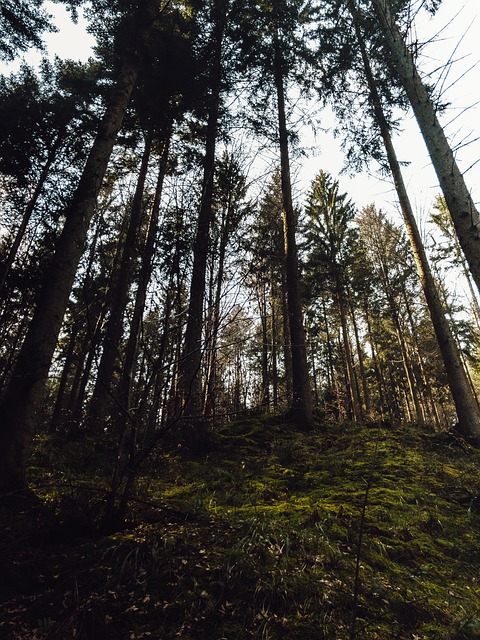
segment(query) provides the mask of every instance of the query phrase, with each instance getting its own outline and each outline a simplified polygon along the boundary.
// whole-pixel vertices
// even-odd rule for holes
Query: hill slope
[[[143,638],[198,640],[270,639],[387,640],[456,640],[480,638],[480,547],[480,454],[455,438],[423,435],[414,427],[391,428],[380,425],[322,425],[312,434],[304,434],[274,418],[235,422],[217,431],[213,449],[203,457],[194,459],[179,447],[165,447],[138,481],[139,490],[128,528],[109,536],[96,534],[90,525],[100,504],[98,491],[108,482],[101,474],[108,453],[93,442],[62,444],[40,438],[31,476],[44,503],[2,513],[3,599],[0,616],[0,637],[21,639],[66,638],[104,639]]]

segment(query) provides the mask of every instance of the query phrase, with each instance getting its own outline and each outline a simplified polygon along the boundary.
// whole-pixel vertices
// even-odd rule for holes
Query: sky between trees
[[[423,11],[417,16],[417,35],[412,34],[412,39],[424,44],[420,68],[430,74],[433,82],[442,87],[444,101],[450,103],[441,121],[454,147],[459,146],[457,157],[462,170],[467,171],[466,178],[476,203],[480,202],[480,161],[480,139],[476,140],[480,115],[480,27],[478,0],[444,0],[433,19]],[[363,172],[355,176],[341,175],[345,158],[339,142],[332,136],[333,116],[325,110],[320,119],[320,125],[325,131],[318,130],[314,136],[308,126],[299,127],[302,131],[302,143],[307,150],[307,156],[293,161],[297,195],[302,202],[318,170],[322,169],[339,178],[340,186],[360,208],[374,202],[400,221],[396,196],[389,177],[384,181],[378,178],[373,162],[370,174]],[[402,131],[394,140],[400,160],[410,163],[404,169],[404,176],[421,226],[425,223],[435,197],[440,190],[415,121],[411,113],[404,118]],[[85,31],[87,25],[80,11],[78,24],[74,25],[65,6],[47,2],[46,7],[55,17],[59,31],[44,37],[48,54],[76,60],[88,60],[95,39]],[[29,62],[40,60],[41,53],[33,51],[26,56]],[[9,71],[19,67],[18,60],[6,67]],[[274,165],[279,161],[273,155],[266,160]],[[316,105],[308,105],[312,111]]]

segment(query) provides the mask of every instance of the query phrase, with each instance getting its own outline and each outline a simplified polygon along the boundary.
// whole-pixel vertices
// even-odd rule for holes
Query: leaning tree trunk
[[[292,199],[287,126],[286,122],[283,59],[280,42],[277,34],[274,46],[274,71],[277,96],[278,120],[281,163],[281,176],[283,204],[284,238],[286,273],[287,297],[292,359],[292,399],[291,406],[287,414],[288,418],[308,430],[312,428],[313,418],[313,411],[309,373],[307,359],[305,331],[303,321],[298,259],[296,241],[296,218]]]
[[[476,444],[480,444],[480,410],[469,384],[456,343],[452,334],[430,267],[403,179],[400,167],[392,141],[388,124],[385,117],[377,88],[366,50],[364,45],[355,11],[353,13],[357,38],[361,51],[367,80],[375,113],[387,154],[388,160],[394,181],[417,269],[426,300],[445,367],[450,388],[455,405],[459,423],[459,430]]]
[[[33,316],[13,372],[10,383],[0,402],[0,491],[5,493],[24,489],[26,485],[26,467],[38,409],[42,400],[46,381],[79,262],[84,249],[87,233],[111,154],[136,82],[139,65],[139,58],[135,55],[124,58],[111,98],[67,213],[64,227],[58,242]],[[153,6],[157,3],[151,2],[146,13],[147,19],[139,30],[137,40],[144,41],[153,24],[154,14]]]
[[[23,214],[21,222],[7,256],[5,263],[0,266],[0,300],[3,296],[3,290],[5,281],[14,262],[28,225],[52,166],[64,138],[64,133],[62,130],[57,136],[49,152],[44,166],[42,170],[32,195]]]
[[[480,216],[471,196],[455,159],[454,153],[438,120],[434,103],[430,94],[418,72],[413,58],[392,16],[390,0],[372,0],[373,5],[394,65],[412,107],[426,145],[448,207],[460,243],[478,289],[480,290]]]
[[[135,266],[135,257],[137,252],[139,235],[142,222],[144,192],[153,141],[153,134],[150,130],[145,136],[145,143],[142,159],[130,212],[130,216],[119,268],[114,286],[114,293],[112,297],[110,313],[103,342],[103,350],[98,369],[96,382],[90,403],[88,414],[89,427],[96,431],[103,431],[105,420],[108,415],[112,397],[118,403],[122,402],[114,392],[114,373],[118,359],[119,347],[123,333],[123,323],[124,313],[128,303],[130,287],[133,281]]]

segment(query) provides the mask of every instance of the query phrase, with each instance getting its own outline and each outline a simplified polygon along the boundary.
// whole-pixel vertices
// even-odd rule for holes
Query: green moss
[[[356,640],[413,640],[462,640],[480,637],[479,540],[480,524],[480,453],[461,443],[423,434],[411,425],[388,429],[357,424],[323,424],[308,435],[272,416],[224,425],[214,433],[214,448],[203,458],[191,458],[181,448],[164,449],[161,458],[146,469],[137,484],[141,500],[132,504],[130,530],[81,544],[75,551],[43,546],[37,571],[43,578],[28,604],[15,608],[10,601],[10,629],[21,624],[33,638],[49,634],[82,634],[82,621],[103,611],[102,637],[120,639],[132,636],[195,639],[349,639],[359,539],[361,533]],[[68,501],[72,509],[82,508],[91,500],[80,486],[107,487],[109,454],[94,442],[61,444],[45,436],[37,441],[31,477],[61,511]],[[13,554],[12,575],[17,575],[23,556]],[[9,531],[10,556],[15,535]]]

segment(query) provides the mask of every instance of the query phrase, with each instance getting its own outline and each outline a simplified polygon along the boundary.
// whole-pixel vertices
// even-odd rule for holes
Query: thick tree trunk
[[[84,248],[89,225],[112,151],[137,79],[138,60],[129,58],[123,62],[111,99],[90,152],[78,186],[70,204],[62,233],[60,237],[32,319],[13,372],[10,384],[0,402],[0,491],[5,492],[20,490],[26,487],[26,466],[35,424],[36,414],[42,399],[46,381],[78,265]],[[140,36],[141,40],[145,38],[148,27],[144,27]]]
[[[311,429],[313,425],[313,411],[309,373],[307,360],[306,339],[303,321],[298,259],[296,241],[296,218],[292,198],[285,103],[283,67],[283,62],[280,43],[277,35],[274,46],[274,63],[277,100],[281,164],[281,177],[283,201],[284,241],[286,269],[287,298],[292,360],[292,401],[291,406],[287,414],[289,419],[300,425],[307,430]]]
[[[480,410],[471,390],[461,359],[460,354],[449,326],[434,280],[403,179],[400,167],[391,138],[389,128],[382,107],[381,102],[357,21],[353,12],[358,41],[361,49],[366,75],[378,125],[382,136],[408,234],[422,287],[427,303],[446,371],[449,384],[456,408],[459,424],[459,430],[476,444],[480,444]],[[380,3],[376,0],[375,5]]]
[[[480,217],[455,159],[454,153],[438,120],[434,103],[429,92],[419,74],[412,56],[392,16],[390,0],[371,0],[396,70],[411,104],[434,167],[462,248],[478,289],[480,290]]]

